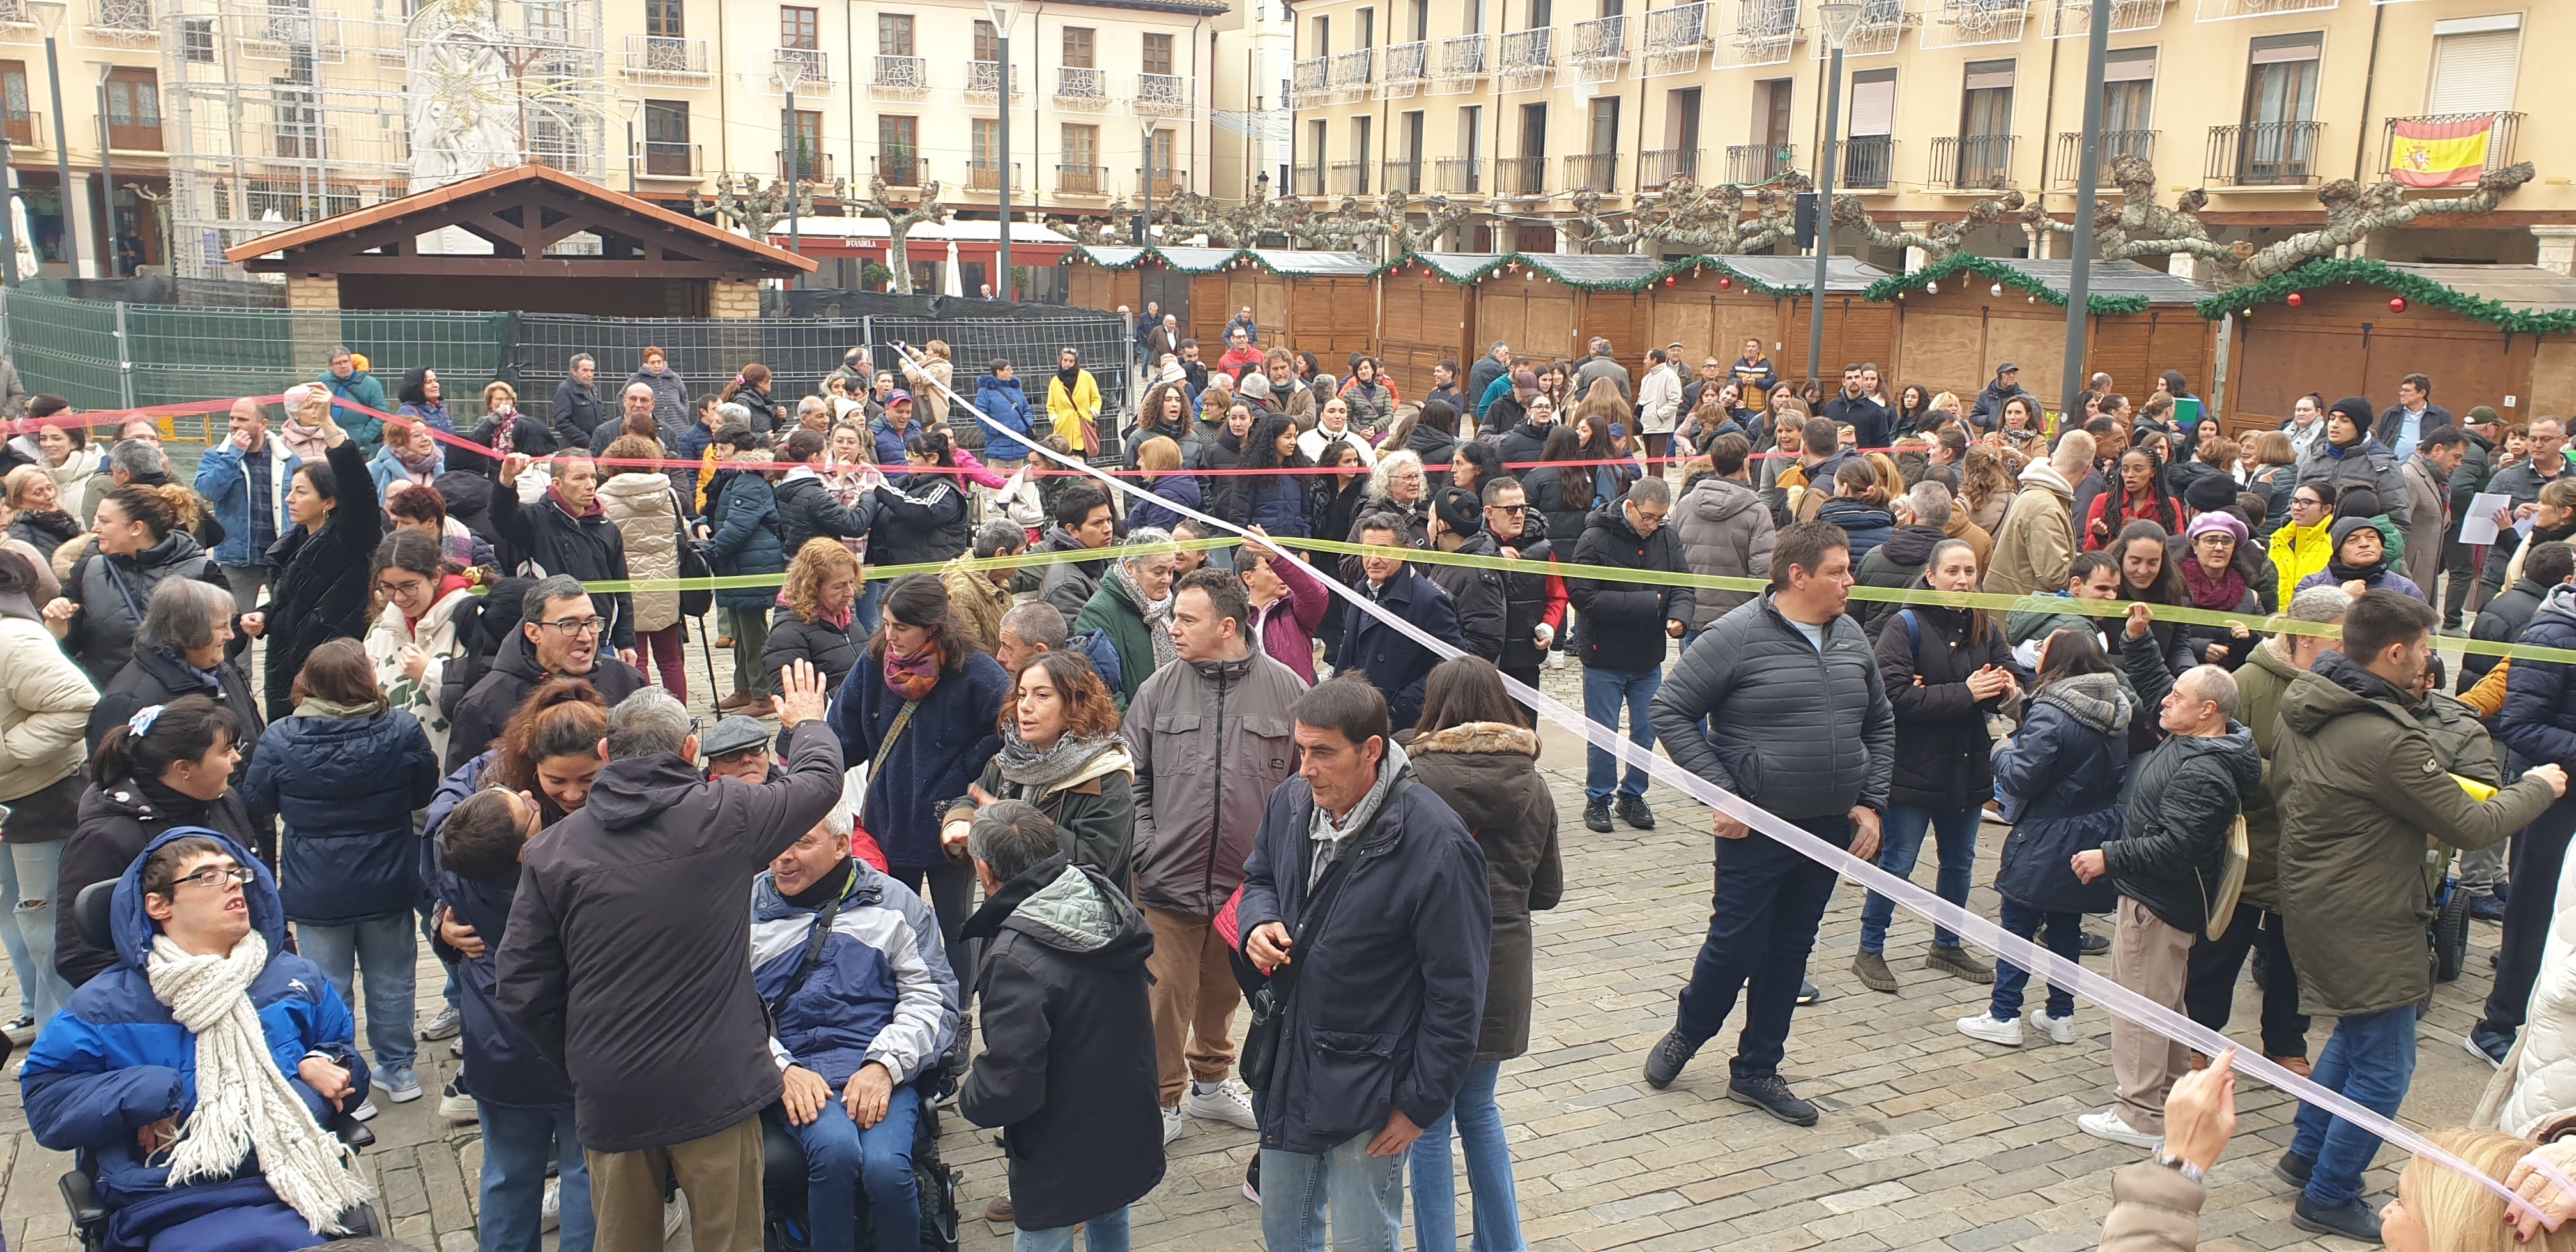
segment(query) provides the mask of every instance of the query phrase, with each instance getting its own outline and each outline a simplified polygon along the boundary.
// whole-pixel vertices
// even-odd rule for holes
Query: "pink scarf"
[[[908,701],[918,701],[927,697],[938,682],[944,659],[944,652],[934,643],[926,646],[924,652],[917,657],[903,658],[889,650],[884,658],[884,678],[889,688]]]

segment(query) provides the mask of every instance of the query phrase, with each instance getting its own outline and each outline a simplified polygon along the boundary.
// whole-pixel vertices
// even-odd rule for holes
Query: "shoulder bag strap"
[[[1341,890],[1362,853],[1360,841],[1366,833],[1365,829],[1350,836],[1355,841],[1337,857],[1309,899],[1294,940],[1294,959],[1284,972],[1272,976],[1271,987],[1274,999],[1283,1009],[1325,928]],[[1390,789],[1379,810],[1382,815],[1411,786],[1411,778],[1405,777],[1398,780]]]
[[[776,996],[767,1003],[766,1008],[769,1017],[774,1024],[778,1014],[816,967],[827,944],[847,893],[842,897],[836,898],[825,907],[811,929],[797,965]]]

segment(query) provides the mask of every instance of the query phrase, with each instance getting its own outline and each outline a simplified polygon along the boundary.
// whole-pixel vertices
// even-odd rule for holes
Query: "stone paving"
[[[1542,760],[1564,815],[1565,901],[1537,918],[1536,1005],[1531,1053],[1503,1066],[1501,1090],[1528,1244],[1544,1252],[1920,1248],[2057,1252],[2095,1244],[2112,1170],[2142,1154],[2079,1134],[2074,1117],[2110,1102],[2107,1018],[2084,1004],[2079,1044],[2004,1050],[1958,1036],[1950,1021],[1983,1005],[1983,988],[1918,968],[1929,927],[1901,912],[1888,943],[1903,993],[1872,994],[1849,973],[1863,893],[1847,884],[1834,897],[1810,972],[1826,998],[1798,1013],[1783,1074],[1825,1112],[1817,1128],[1791,1128],[1723,1096],[1731,1024],[1669,1091],[1653,1092],[1638,1077],[1644,1052],[1665,1028],[1707,920],[1711,841],[1704,812],[1660,785],[1650,793],[1659,828],[1595,835],[1581,826],[1582,744],[1551,729]],[[422,1250],[470,1252],[480,1138],[437,1117],[435,1092],[458,1065],[440,1043],[423,1045],[420,1073],[431,1098],[386,1109],[373,1123],[380,1143],[366,1155],[395,1234]],[[1194,1121],[1170,1149],[1167,1179],[1135,1212],[1139,1247],[1214,1251],[1259,1247],[1258,1211],[1239,1191],[1252,1132]],[[2250,1082],[2240,1090],[2239,1136],[2215,1171],[2202,1229],[2205,1248],[2344,1247],[2292,1228],[2289,1190],[2268,1174],[2295,1106]],[[2420,1029],[2421,1059],[2401,1120],[2423,1129],[2462,1123],[2491,1072],[2459,1045],[2486,992],[2497,927],[2479,922],[2465,978],[2440,990]],[[73,1252],[55,1182],[70,1160],[32,1143],[15,1082],[0,1084],[0,1232],[20,1252]],[[972,1216],[1005,1187],[996,1147],[949,1113],[943,1154],[964,1171],[965,1247],[986,1252],[1008,1247],[1009,1232]],[[1992,862],[2002,832],[1986,829],[1973,905],[1993,917]],[[2242,990],[2233,1033],[2250,1044],[2256,1016],[2250,982]],[[440,995],[436,965],[424,953],[419,995],[424,1018]],[[1580,706],[1578,671],[1550,671],[1549,692]],[[705,664],[691,664],[692,704],[705,710]],[[2394,1190],[2385,1153],[2368,1191]],[[2311,1029],[2311,1051],[2322,1047],[2330,1022]],[[1931,880],[1930,848],[1917,881]]]

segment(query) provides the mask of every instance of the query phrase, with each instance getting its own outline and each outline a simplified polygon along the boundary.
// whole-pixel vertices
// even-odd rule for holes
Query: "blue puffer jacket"
[[[920,870],[947,863],[940,842],[938,814],[973,785],[1000,746],[996,724],[1012,678],[991,656],[975,650],[956,668],[945,672],[917,709],[887,759],[878,759],[879,750],[905,702],[885,684],[882,664],[867,658],[849,673],[833,701],[828,720],[841,742],[845,766],[867,762],[870,770],[860,825],[877,838],[893,870]]]
[[[287,916],[296,922],[335,926],[410,910],[423,892],[410,813],[429,804],[440,784],[437,758],[413,713],[379,711],[364,717],[291,716],[272,723],[263,737],[244,784],[244,798],[255,810],[278,813],[284,822],[282,896]]]
[[[329,390],[335,399],[382,413],[393,410],[383,383],[367,371],[353,371],[348,379],[342,380],[326,368],[315,381]],[[332,412],[333,420],[370,454],[380,444],[382,419],[358,408],[335,403]]]
[[[220,565],[241,566],[253,564],[257,555],[251,550],[249,514],[251,491],[244,453],[227,440],[213,445],[202,456],[192,482],[196,493],[208,503],[226,538],[214,550],[214,560]],[[285,502],[301,459],[272,434],[258,455],[267,465],[270,485],[271,533],[282,535],[293,527]]]
[[[975,406],[980,413],[1005,429],[1006,433],[998,433],[986,426],[986,459],[1021,460],[1030,456],[1031,410],[1020,382],[986,376],[978,379]]]
[[[2000,893],[2023,904],[2054,911],[2106,912],[2116,904],[2116,890],[2107,875],[2087,885],[2076,880],[2067,861],[2074,854],[2120,838],[2124,829],[2121,792],[2128,754],[2127,726],[2134,714],[2115,674],[2088,674],[2060,681],[2040,691],[2022,730],[1996,747],[1992,765],[1999,793],[2020,805],[2001,857],[1995,885]]]
[[[840,1091],[869,1060],[883,1063],[897,1086],[918,1078],[956,1039],[960,992],[933,912],[917,894],[854,856],[846,860],[851,876],[817,966],[773,1017],[772,1036],[792,1061]],[[800,964],[822,910],[799,907],[780,895],[771,873],[763,872],[754,883],[751,952],[756,987],[764,1003],[774,1001]]]
[[[441,959],[452,959],[458,981],[458,1004],[467,1081],[476,1100],[508,1108],[569,1111],[575,1102],[571,1083],[555,1063],[497,1009],[495,956],[499,937],[505,932],[518,880],[515,874],[499,882],[470,881],[439,866],[431,879],[439,902],[487,942],[482,956],[470,959],[441,947]],[[423,841],[425,857],[435,864],[437,854],[434,836]],[[479,775],[489,753],[458,773]],[[433,810],[434,819],[443,819],[446,810]]]
[[[1139,501],[1130,508],[1128,519],[1130,529],[1141,527],[1156,527],[1168,531],[1185,516],[1166,504],[1175,504],[1196,510],[1201,508],[1203,499],[1198,479],[1194,475],[1174,473],[1165,475],[1151,486],[1152,499]]]
[[[2576,666],[2551,662],[2516,662],[2509,672],[2506,699],[2498,719],[2498,734],[2512,755],[2511,772],[2517,775],[2535,764],[2576,762]],[[2576,648],[2576,587],[2558,586],[2547,594],[2520,637],[2520,643],[2553,648]]]
[[[244,888],[252,924],[267,942],[270,959],[248,990],[276,1064],[318,1120],[329,1106],[295,1076],[305,1054],[317,1051],[348,1070],[355,1090],[346,1100],[352,1107],[368,1093],[369,1071],[354,1047],[354,1017],[320,966],[286,949],[286,918],[271,875],[245,848],[205,828],[178,827],[157,836],[120,878],[113,900],[113,930],[119,962],[82,985],[29,1051],[21,1081],[28,1124],[39,1145],[55,1151],[75,1151],[97,1180],[101,1200],[112,1213],[110,1247],[137,1250],[167,1226],[210,1210],[280,1204],[257,1174],[170,1188],[167,1161],[146,1162],[135,1139],[139,1128],[174,1115],[183,1119],[196,1105],[196,1040],[153,994],[144,966],[156,930],[144,910],[140,871],[150,851],[180,837],[212,837],[255,876]]]
[[[1255,478],[1241,495],[1245,526],[1259,526],[1271,537],[1311,537],[1311,522],[1307,511],[1311,498],[1308,477],[1284,475],[1277,478]]]
[[[737,470],[719,470],[709,487],[706,523],[712,533],[702,550],[716,575],[782,574],[788,566],[779,528],[774,489],[764,476]],[[717,603],[724,608],[766,611],[776,598],[772,587],[724,588],[715,593]]]

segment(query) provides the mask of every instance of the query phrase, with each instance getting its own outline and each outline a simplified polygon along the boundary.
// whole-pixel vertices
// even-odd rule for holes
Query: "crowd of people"
[[[1852,364],[1835,394],[1788,384],[1755,341],[1731,365],[1672,346],[1540,365],[1502,344],[1412,399],[1363,354],[1337,380],[1239,316],[1214,363],[1149,305],[1127,414],[1069,347],[1037,398],[998,360],[973,377],[936,340],[879,370],[865,348],[799,399],[760,363],[698,391],[651,348],[612,398],[577,355],[541,423],[498,381],[462,428],[430,369],[385,388],[345,349],[274,407],[246,398],[183,483],[152,421],[102,424],[45,395],[7,448],[0,548],[0,835],[28,1109],[39,1143],[82,1151],[128,1243],[161,1251],[310,1246],[366,1197],[361,1172],[328,1128],[425,1095],[419,1041],[458,1041],[439,1113],[480,1127],[485,1252],[653,1248],[681,1220],[701,1248],[911,1249],[948,1196],[935,1162],[940,1108],[1003,1133],[1009,1185],[983,1209],[1029,1249],[1116,1248],[1193,1122],[1257,1132],[1246,1178],[1269,1247],[1396,1248],[1410,1191],[1417,1246],[1456,1247],[1460,1150],[1476,1248],[1522,1245],[1498,1074],[1531,1046],[1534,917],[1565,895],[1558,817],[1521,689],[1574,665],[1586,718],[1814,837],[1904,877],[1932,843],[1938,897],[1966,908],[1986,821],[2011,827],[1995,859],[2001,928],[2218,1030],[2254,957],[2266,1056],[2384,1117],[2404,1100],[2430,980],[2424,919],[2447,890],[2505,924],[2493,994],[2467,1046],[2500,1068],[2481,1144],[2542,1142],[2575,1104],[2556,883],[2575,824],[2576,690],[2558,661],[2485,659],[2446,682],[2439,635],[2576,647],[2576,491],[2558,418],[2451,417],[2412,374],[2392,408],[2310,397],[2284,428],[2232,436],[2175,371],[2136,405],[2097,375],[2077,413],[2049,415],[2007,362],[1971,403]],[[1669,1088],[1743,1003],[1724,1093],[1797,1126],[1822,1118],[1781,1074],[1837,868],[1719,811],[1710,926],[1644,1079]],[[2223,1134],[2229,1066],[2115,1019],[2103,1105],[2076,1126],[2156,1156],[2121,1178],[2107,1235],[2170,1247]],[[2279,1162],[2301,1228],[2400,1245],[2473,1217],[2505,1230],[2503,1202],[2417,1166],[2385,1215],[2361,1197],[2378,1138],[2309,1104]],[[1975,989],[1955,1030],[1990,1048],[2079,1040],[2073,987],[2024,1020],[2029,972],[1932,927],[1914,981],[1890,955],[1895,905],[1871,894],[1850,972],[1876,994]],[[1645,767],[1587,748],[1586,829],[1656,829]],[[686,629],[713,613],[734,674],[709,726],[689,716]],[[761,1161],[787,1143],[804,1159],[802,1196],[764,1195]],[[414,1020],[421,944],[445,967],[442,1009]],[[2479,495],[2504,496],[2490,544],[2460,539]],[[112,892],[113,936],[83,932],[75,901]],[[1113,488],[1036,451],[1126,473]],[[2312,1062],[2307,1013],[2337,1020]]]

